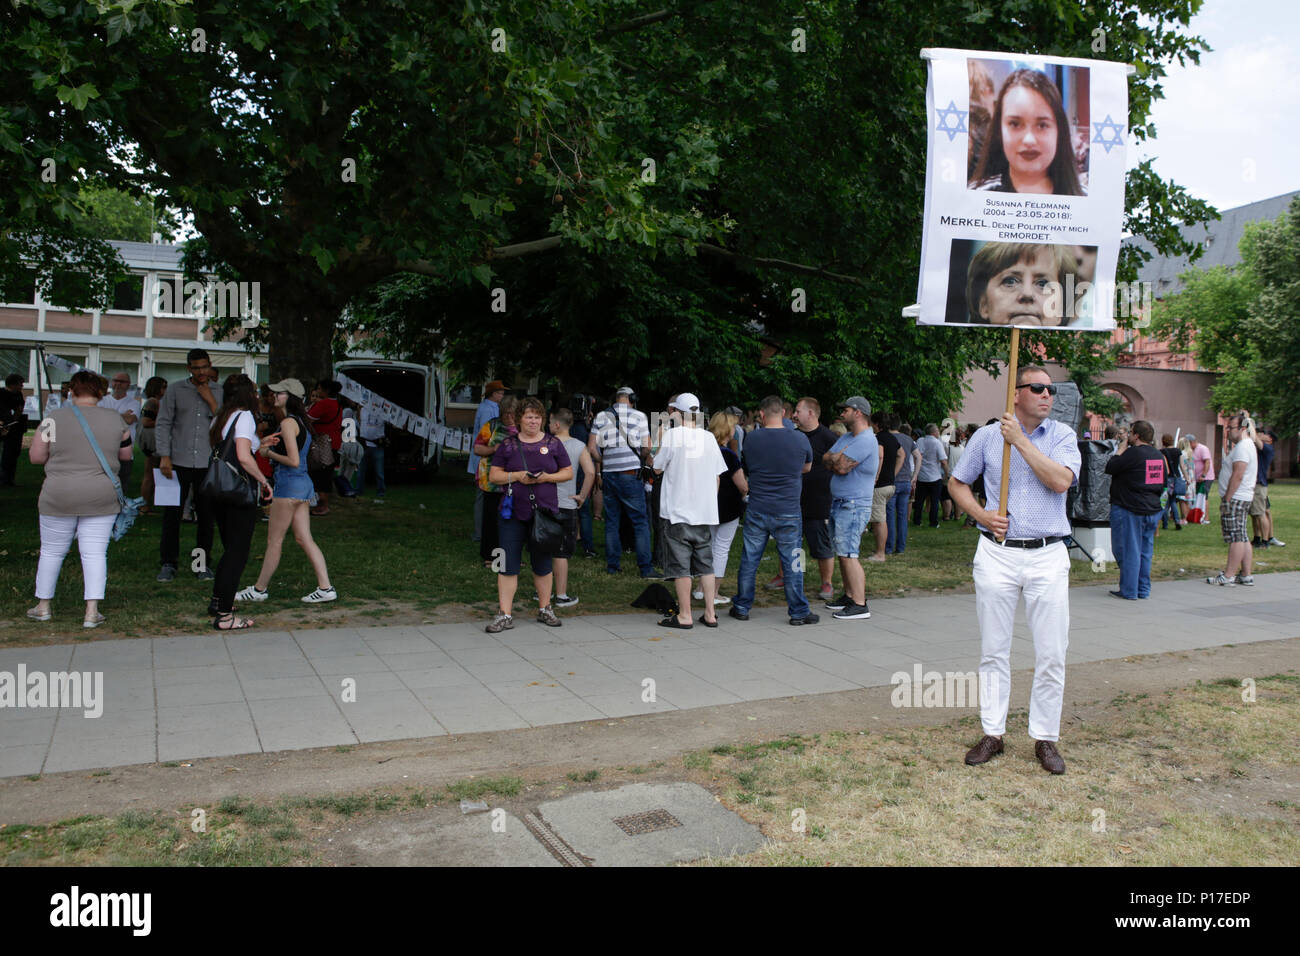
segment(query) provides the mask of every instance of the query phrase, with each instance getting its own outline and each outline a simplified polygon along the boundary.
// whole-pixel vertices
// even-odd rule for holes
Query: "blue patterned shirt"
[[[1008,494],[1009,539],[1026,539],[1070,535],[1071,527],[1066,512],[1066,492],[1055,493],[1042,483],[1020,453],[1014,447],[1011,451],[1011,469]],[[969,485],[982,474],[985,482],[985,493],[992,511],[996,509],[1000,490],[1002,456],[1005,443],[1000,431],[1000,423],[980,427],[970,440],[953,473],[957,480]],[[1028,437],[1032,444],[1051,460],[1071,468],[1077,485],[1081,462],[1076,433],[1065,424],[1047,418]]]

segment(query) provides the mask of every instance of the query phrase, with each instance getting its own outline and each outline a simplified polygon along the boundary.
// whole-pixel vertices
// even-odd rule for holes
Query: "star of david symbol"
[[[1124,145],[1123,139],[1124,127],[1117,123],[1116,124],[1108,113],[1103,123],[1094,122],[1095,135],[1093,142],[1103,145],[1108,155],[1112,148]]]
[[[968,112],[957,109],[955,105],[955,100],[951,100],[948,107],[936,110],[937,124],[936,129],[947,134],[951,143],[957,134],[967,132],[966,119]]]

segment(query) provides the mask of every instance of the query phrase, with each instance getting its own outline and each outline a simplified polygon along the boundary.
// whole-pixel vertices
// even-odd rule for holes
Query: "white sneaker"
[[[250,586],[238,592],[235,596],[235,600],[247,602],[258,602],[267,600],[270,592],[259,590],[254,586]]]
[[[1222,572],[1218,572],[1217,576],[1207,577],[1207,584],[1230,587],[1236,587],[1236,580],[1229,580]]]
[[[702,590],[696,590],[692,591],[692,598],[697,601],[702,600],[704,596]]]
[[[332,587],[328,589],[318,588],[308,595],[301,598],[302,602],[311,604],[328,602],[336,600],[337,594],[335,589]]]
[[[731,598],[723,595],[717,595],[714,600],[714,606],[724,606],[731,603]]]

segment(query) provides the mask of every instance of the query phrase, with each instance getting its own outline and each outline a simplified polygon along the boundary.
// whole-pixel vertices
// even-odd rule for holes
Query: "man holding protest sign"
[[[998,424],[977,429],[954,472],[948,488],[956,506],[976,519],[981,532],[973,565],[982,648],[980,669],[982,740],[966,754],[966,764],[981,765],[1002,752],[1010,689],[1010,652],[1016,608],[1023,594],[1036,657],[1029,713],[1029,735],[1036,740],[1035,753],[1044,769],[1055,774],[1065,773],[1065,764],[1055,745],[1059,735],[1069,623],[1069,555],[1063,539],[1071,533],[1065,506],[1066,492],[1077,481],[1081,460],[1076,437],[1070,426],[1049,419],[1056,387],[1045,369],[1027,365],[1016,375],[1014,413],[1004,414]],[[982,475],[992,504],[993,489],[1002,487],[1004,445],[1010,445],[1006,515],[980,507],[969,486]]]

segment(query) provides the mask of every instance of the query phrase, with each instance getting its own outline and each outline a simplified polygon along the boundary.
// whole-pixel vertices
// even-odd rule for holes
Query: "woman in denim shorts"
[[[316,499],[313,483],[307,468],[307,452],[311,439],[303,397],[305,393],[302,384],[296,379],[290,378],[268,386],[275,398],[275,411],[280,423],[279,440],[265,439],[259,452],[274,462],[274,484],[265,558],[256,583],[238,593],[235,599],[245,601],[264,601],[268,596],[267,588],[280,560],[284,538],[291,526],[297,541],[309,558],[317,578],[317,589],[301,599],[305,603],[313,604],[334,601],[338,594],[330,583],[324,555],[312,537],[310,527],[310,510]]]

